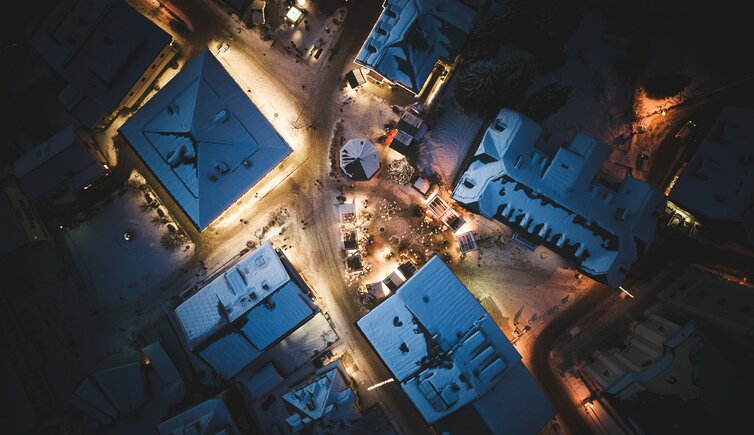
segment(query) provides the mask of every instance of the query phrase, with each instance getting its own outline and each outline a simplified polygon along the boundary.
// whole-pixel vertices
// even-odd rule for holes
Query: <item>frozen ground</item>
[[[76,227],[65,232],[65,239],[71,255],[91,292],[95,309],[109,309],[123,302],[132,302],[156,290],[165,276],[179,269],[193,255],[193,250],[189,244],[170,252],[161,245],[161,238],[167,231],[165,226],[153,221],[158,215],[152,210],[144,208],[144,198],[127,192],[122,195],[115,194],[91,210],[94,215]],[[128,241],[123,237],[127,231],[134,237]]]

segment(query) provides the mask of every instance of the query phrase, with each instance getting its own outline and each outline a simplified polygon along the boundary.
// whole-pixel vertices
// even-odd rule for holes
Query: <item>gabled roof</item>
[[[3,236],[0,240],[0,257],[10,253],[24,246],[28,243],[33,240],[34,232],[30,231],[29,223],[22,221],[23,212],[20,206],[23,206],[27,210],[35,217],[35,214],[31,205],[17,187],[0,186],[0,223],[3,229]],[[37,223],[36,218],[31,221]]]
[[[459,53],[477,17],[478,13],[457,0],[386,0],[383,11],[357,56],[355,62],[374,70],[390,81],[401,85],[415,93],[419,93],[435,65],[438,59],[451,60]]]
[[[358,417],[359,413],[355,406],[356,396],[354,392],[347,384],[339,370],[341,363],[339,359],[333,363],[319,370],[311,377],[293,388],[282,396],[293,414],[285,420],[295,433],[308,426],[313,426],[311,433],[316,434],[337,433],[349,424],[351,420]]]
[[[292,331],[315,313],[316,308],[306,297],[299,285],[291,278],[271,244],[267,242],[258,248],[244,255],[238,262],[216,277],[196,293],[176,308],[175,314],[186,335],[190,347],[199,353],[202,358],[220,374],[227,378],[234,376],[271,346]]]
[[[358,321],[357,325],[427,422],[434,423],[484,396],[496,385],[510,376],[530,376],[525,368],[521,371],[512,369],[520,364],[521,357],[489,315],[440,258],[435,256],[401,286],[394,294]],[[544,399],[535,404],[546,408],[544,414],[552,415],[549,403]],[[538,388],[532,394],[543,396]],[[537,423],[544,424],[548,418]]]
[[[14,162],[14,175],[18,178],[22,188],[31,201],[35,202],[57,191],[62,189],[74,192],[81,190],[92,182],[106,173],[104,166],[91,153],[77,130],[72,126],[68,126],[47,140],[36,146]]]
[[[121,127],[120,132],[196,226],[201,230],[205,228],[273,168],[292,152],[290,148],[214,56],[206,49],[190,62],[138,112]]]
[[[217,398],[208,400],[188,409],[177,415],[159,424],[157,428],[160,435],[215,435],[220,434],[233,435],[237,435],[241,433],[225,403],[222,399]]]
[[[568,147],[559,149],[552,157],[535,148],[542,130],[535,122],[512,110],[502,109],[485,133],[472,162],[455,187],[452,197],[483,215],[503,222],[541,243],[576,261],[584,272],[615,287],[619,286],[631,266],[651,244],[659,211],[665,200],[657,189],[645,182],[629,177],[615,190],[597,181],[596,176],[603,162],[610,155],[611,148],[582,133],[577,135]]]
[[[741,108],[727,107],[722,110],[716,122],[700,145],[670,193],[671,200],[705,217],[728,222],[741,222],[747,234],[750,244],[754,244],[754,110]]]
[[[121,0],[62,0],[37,31],[32,40],[32,45],[53,68],[70,83],[71,87],[67,93],[84,95],[88,101],[86,111],[96,115],[80,120],[93,122],[115,109],[158,54],[172,40],[169,35]]]
[[[142,368],[138,362],[97,371],[83,381],[77,389],[71,399],[72,404],[90,415],[102,423],[106,424],[123,417],[129,414],[145,402],[145,389]]]

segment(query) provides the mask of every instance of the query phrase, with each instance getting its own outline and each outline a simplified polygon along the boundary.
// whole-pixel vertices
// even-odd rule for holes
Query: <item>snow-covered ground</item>
[[[122,195],[115,194],[93,209],[94,215],[76,227],[66,231],[64,235],[72,257],[90,290],[95,309],[109,309],[123,302],[130,303],[155,290],[166,276],[180,268],[193,254],[192,244],[187,244],[171,252],[161,246],[161,238],[167,231],[166,226],[154,221],[158,216],[154,210],[144,208],[145,200],[140,191],[137,196],[127,192]],[[125,232],[131,233],[131,240],[124,240]]]

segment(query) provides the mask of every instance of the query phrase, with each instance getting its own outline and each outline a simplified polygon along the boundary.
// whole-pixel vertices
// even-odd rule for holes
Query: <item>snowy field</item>
[[[167,231],[164,226],[152,221],[157,216],[152,210],[142,210],[143,197],[126,193],[121,196],[115,195],[98,206],[93,216],[74,229],[66,231],[65,238],[71,253],[85,281],[91,289],[98,308],[107,309],[124,302],[132,302],[156,290],[162,279],[179,269],[193,255],[193,249],[180,248],[172,253],[162,247],[160,240],[163,234]],[[125,240],[124,235],[125,231],[134,235],[130,241]]]

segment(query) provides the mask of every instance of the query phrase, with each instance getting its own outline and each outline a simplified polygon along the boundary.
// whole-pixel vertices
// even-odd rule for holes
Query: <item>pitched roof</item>
[[[14,175],[18,178],[22,188],[31,201],[35,202],[59,190],[63,189],[73,192],[79,191],[96,179],[105,174],[105,167],[90,152],[76,129],[72,126],[68,126],[47,140],[36,146],[14,162]]]
[[[695,152],[687,167],[670,192],[670,199],[706,217],[723,221],[742,223],[749,239],[749,243],[754,244],[754,169],[754,110],[741,108],[725,107],[716,122]]]
[[[30,242],[29,236],[21,220],[17,204],[19,199],[28,206],[28,210],[33,210],[27,200],[24,199],[18,188],[0,186],[0,223],[3,229],[3,236],[0,240],[0,256],[8,254],[22,247]]]
[[[121,127],[120,132],[196,226],[202,230],[287,156],[292,150],[213,55],[205,50],[190,62],[138,112]]]
[[[97,371],[83,381],[77,389],[71,399],[72,404],[90,415],[102,423],[106,424],[127,415],[143,404],[145,400],[145,389],[142,368],[139,362]]]
[[[552,157],[535,148],[542,129],[530,119],[509,109],[502,109],[485,133],[472,162],[455,187],[452,197],[487,217],[499,220],[576,261],[583,271],[616,287],[620,284],[631,266],[648,247],[654,236],[657,215],[665,200],[657,189],[645,182],[627,177],[616,191],[595,180],[602,163],[610,155],[611,148],[584,134],[578,134],[567,148],[560,148]]]
[[[373,29],[357,55],[355,62],[374,70],[392,82],[398,83],[415,93],[419,92],[428,78],[438,59],[452,60],[460,51],[476,19],[478,13],[457,0],[386,0],[383,11]]]
[[[292,388],[281,397],[294,413],[285,420],[294,432],[310,425],[314,426],[312,433],[336,433],[348,425],[351,420],[360,416],[354,405],[357,399],[353,390],[348,386],[339,369],[341,362],[339,360],[319,370],[310,378]]]
[[[520,363],[521,357],[489,315],[440,258],[435,256],[410,278],[390,297],[358,321],[357,325],[427,422],[433,423],[482,397],[502,380],[512,376],[530,376],[526,370],[512,370]],[[549,404],[545,398],[543,403],[549,407],[544,414],[551,414]],[[533,394],[543,395],[537,388]]]
[[[88,120],[77,116],[82,122],[95,122],[107,113],[117,108],[120,102],[158,54],[172,40],[168,34],[121,0],[62,0],[32,38],[32,45],[51,66],[71,84],[67,93],[86,97],[86,112],[92,112]],[[73,110],[74,115],[79,115],[78,110]]]
[[[161,423],[157,426],[158,432],[162,435],[215,435],[219,434],[236,435],[241,433],[224,401],[218,398],[208,400],[188,409],[177,415]]]
[[[195,348],[224,327],[244,316],[251,318],[256,316],[249,316],[256,306],[269,305],[268,297],[284,286],[286,290],[283,296],[271,300],[279,306],[277,313],[291,313],[291,316],[281,317],[289,324],[297,320],[288,317],[296,317],[301,312],[300,305],[302,300],[298,295],[302,292],[290,277],[270,242],[267,242],[258,248],[246,254],[223,273],[213,279],[201,289],[176,308],[175,313],[185,333],[190,345]],[[252,322],[245,328],[259,327]]]
[[[380,154],[376,147],[367,139],[351,139],[340,149],[340,165],[342,170],[351,178],[357,180],[366,180],[372,177],[376,173],[380,166]]]

